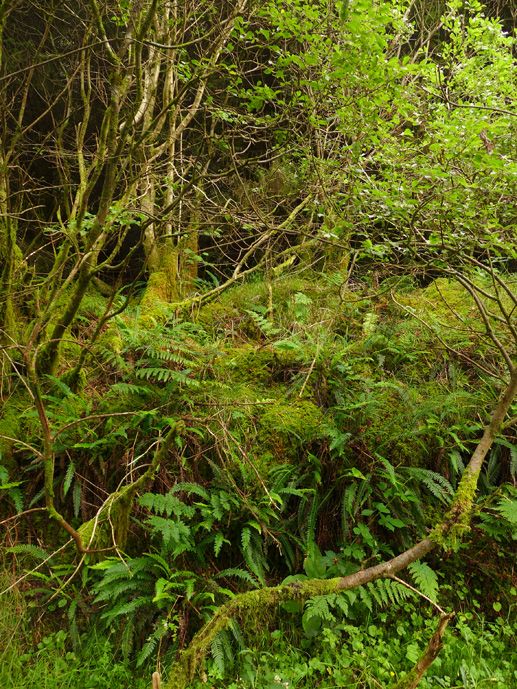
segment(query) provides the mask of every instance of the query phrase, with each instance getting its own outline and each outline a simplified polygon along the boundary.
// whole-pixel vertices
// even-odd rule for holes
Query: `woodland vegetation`
[[[0,685],[11,689],[148,687],[228,689],[429,687],[506,689],[517,686],[515,639],[517,506],[517,248],[516,8],[510,0],[220,0],[0,0]]]

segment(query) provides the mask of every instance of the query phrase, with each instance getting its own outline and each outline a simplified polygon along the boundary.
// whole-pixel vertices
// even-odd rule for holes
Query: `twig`
[[[404,580],[400,578],[393,574],[390,578],[396,581],[423,598],[436,608],[442,615],[446,614],[444,610],[434,601],[418,589],[414,587],[410,584]]]

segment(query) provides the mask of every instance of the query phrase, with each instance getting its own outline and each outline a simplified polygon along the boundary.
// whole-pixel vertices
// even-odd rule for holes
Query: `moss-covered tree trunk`
[[[7,176],[7,162],[4,156],[0,154],[0,272],[0,343],[12,344],[11,338],[15,339],[16,322],[14,306],[14,294],[15,290],[14,277],[16,264],[22,257],[16,239],[16,219],[10,215],[8,200],[9,194]]]
[[[11,337],[15,336],[14,291],[13,281],[16,262],[20,260],[21,255],[17,245],[16,230],[16,219],[10,208],[9,169],[9,157],[4,146],[6,133],[4,125],[0,145],[0,344],[8,344]],[[0,75],[3,71],[4,44],[3,46],[5,21],[11,8],[10,4],[5,0],[0,3]],[[2,118],[7,116],[7,103],[0,96],[0,106],[2,110]]]

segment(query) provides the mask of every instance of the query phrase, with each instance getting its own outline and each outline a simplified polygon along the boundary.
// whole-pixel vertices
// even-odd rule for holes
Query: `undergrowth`
[[[27,531],[7,527],[7,554],[19,569],[39,568],[28,580],[27,594],[35,608],[46,605],[61,628],[38,640],[37,651],[11,639],[5,648],[1,671],[15,679],[12,687],[48,686],[35,681],[40,673],[61,686],[101,687],[94,678],[107,673],[111,687],[123,686],[133,670],[173,656],[218,607],[239,591],[275,584],[290,576],[325,578],[350,574],[363,566],[390,556],[425,536],[447,508],[500,385],[490,348],[476,330],[457,327],[430,286],[422,289],[406,278],[395,293],[391,281],[371,296],[367,284],[344,287],[337,278],[308,273],[303,277],[281,277],[267,289],[263,281],[237,286],[183,321],[171,313],[168,322],[144,328],[133,306],[107,326],[89,355],[84,387],[68,386],[66,375],[48,377],[43,401],[54,438],[56,502],[75,528],[93,518],[108,494],[140,477],[160,443],[179,420],[182,426],[155,475],[135,502],[127,540],[117,551],[87,557],[78,582],[73,556],[47,559],[61,541],[57,527],[48,533],[48,542],[37,546],[30,539],[44,517],[36,513],[25,522]],[[290,627],[268,628],[276,645],[274,653],[250,650],[237,625],[229,628],[214,643],[208,669],[212,683],[229,674],[243,678],[232,685],[268,689],[282,683],[301,687],[384,686],[412,665],[428,623],[398,583],[390,582],[359,598],[313,599],[305,609],[291,610]],[[474,525],[479,552],[473,554],[471,571],[509,562],[515,530],[516,451],[511,437],[499,438],[480,479],[480,498]],[[20,389],[7,404],[0,424],[12,424],[9,435],[24,442],[4,441],[0,479],[4,506],[18,510],[42,507],[41,476],[29,457],[41,448],[39,421],[31,400]],[[510,642],[506,624],[484,626],[481,617],[473,624],[481,636],[468,642],[477,650],[458,659],[467,628],[458,617],[456,631],[450,633],[437,675],[424,686],[478,686],[508,687],[510,669],[495,660],[495,650]],[[409,572],[411,584],[435,600],[454,580],[439,581],[433,568],[421,562]],[[442,281],[435,288],[469,318],[472,305],[460,287]],[[404,612],[405,622],[389,622],[382,605]],[[302,629],[304,638],[288,638],[291,627]],[[107,517],[104,540],[117,530]],[[474,355],[484,370],[471,365]]]

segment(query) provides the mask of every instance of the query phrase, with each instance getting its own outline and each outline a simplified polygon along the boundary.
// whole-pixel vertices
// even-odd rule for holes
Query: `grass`
[[[94,633],[82,635],[80,647],[74,649],[67,631],[63,629],[42,631],[48,623],[32,624],[27,604],[20,592],[15,589],[2,597],[0,604],[0,688],[5,689],[128,689],[148,689],[152,670],[149,670],[149,680],[136,676],[129,664],[117,660],[111,641]],[[9,577],[0,574],[0,591],[9,586]]]

